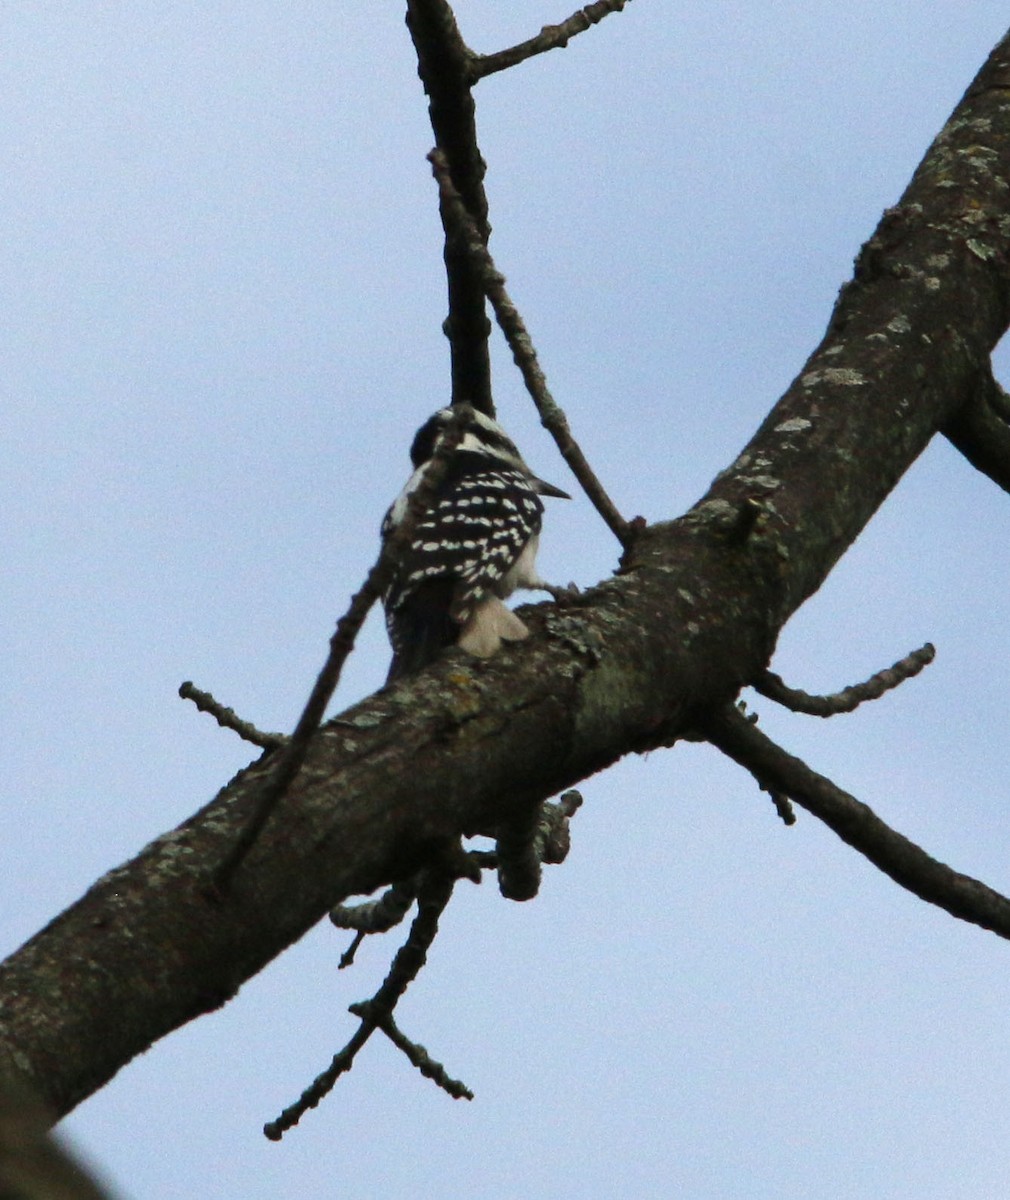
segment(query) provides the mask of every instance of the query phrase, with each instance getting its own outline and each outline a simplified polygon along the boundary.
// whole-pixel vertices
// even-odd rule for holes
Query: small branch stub
[[[395,955],[385,980],[371,999],[352,1006],[350,1011],[361,1019],[358,1030],[332,1060],[328,1068],[318,1076],[299,1098],[275,1119],[264,1126],[264,1135],[271,1140],[280,1140],[284,1133],[298,1123],[304,1113],[317,1105],[331,1090],[341,1075],[351,1069],[358,1051],[364,1046],[376,1029],[382,1028],[395,1044],[399,1044],[386,1025],[391,1027],[394,1009],[425,963],[428,951],[438,931],[439,920],[452,895],[455,879],[434,870],[423,873],[418,890],[418,910],[406,940]],[[408,1058],[421,1070],[421,1060],[431,1063],[424,1052]],[[448,1083],[457,1084],[441,1071]],[[436,1072],[429,1076],[440,1082]],[[397,1032],[404,1043],[409,1041]]]
[[[1003,490],[1010,492],[1010,397],[993,375],[988,365],[980,374],[973,393],[942,431],[946,437],[976,469],[985,474]]]

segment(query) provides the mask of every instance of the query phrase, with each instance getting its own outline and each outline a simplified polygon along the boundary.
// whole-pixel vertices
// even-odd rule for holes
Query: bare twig
[[[276,1119],[264,1125],[263,1134],[270,1140],[279,1141],[288,1130],[297,1124],[306,1111],[317,1106],[333,1087],[341,1075],[351,1069],[357,1053],[367,1042],[376,1028],[374,1023],[362,1021],[355,1033],[339,1053],[333,1058],[329,1067],[315,1079],[294,1104],[285,1109]]]
[[[286,735],[275,733],[266,733],[259,730],[252,724],[239,718],[233,710],[220,703],[209,693],[196,688],[192,682],[186,681],[179,686],[178,693],[181,698],[191,700],[200,712],[209,712],[221,727],[230,729],[235,732],[243,739],[264,749],[275,749],[285,744],[288,739]]]
[[[343,970],[353,965],[358,950],[367,935],[364,930],[358,930],[355,934],[348,948],[342,953],[338,962],[338,970]]]
[[[557,48],[565,48],[572,37],[589,29],[612,13],[622,11],[627,0],[596,0],[557,25],[545,25],[538,35],[514,46],[488,55],[474,55],[471,64],[471,77],[474,82],[489,75],[515,66],[532,57]]]
[[[993,376],[990,370],[986,370],[980,378],[975,392],[943,430],[946,437],[976,469],[985,474],[1003,490],[1010,493],[1010,397]]]
[[[731,706],[704,721],[704,730],[709,741],[752,774],[763,789],[780,791],[827,824],[835,833],[906,890],[955,916],[1010,939],[1010,900],[976,879],[957,872],[930,856],[917,845],[887,825],[871,809],[774,743]]]
[[[264,1135],[271,1140],[279,1140],[287,1130],[296,1125],[304,1113],[317,1105],[333,1087],[340,1075],[350,1069],[358,1052],[387,1018],[391,1018],[397,1003],[424,965],[428,951],[438,931],[438,922],[451,897],[455,881],[452,875],[426,871],[418,891],[418,910],[406,941],[397,952],[385,980],[371,1000],[350,1008],[361,1020],[359,1028],[323,1073],[318,1076],[297,1101],[286,1109],[273,1121],[264,1125]]]
[[[569,467],[605,522],[622,544],[628,545],[631,535],[629,523],[622,517],[572,436],[566,417],[551,395],[527,330],[504,285],[504,278],[498,271],[450,176],[447,160],[439,149],[428,154],[439,188],[443,210],[451,219],[475,264],[479,267],[482,283],[544,426],[550,432]]]
[[[287,791],[302,765],[311,739],[318,728],[339,680],[343,665],[351,651],[356,637],[372,605],[387,586],[401,554],[430,505],[448,470],[448,462],[462,435],[464,424],[462,415],[458,413],[456,418],[448,423],[418,487],[412,492],[404,519],[384,544],[377,561],[370,570],[363,585],[353,597],[347,611],[340,619],[330,640],[330,651],[293,733],[273,771],[264,783],[252,815],[215,874],[215,885],[223,890],[255,842],[273,810]]]
[[[753,683],[754,689],[767,698],[777,702],[795,712],[824,717],[850,712],[865,701],[877,699],[919,673],[935,659],[935,649],[932,644],[928,643],[887,668],[873,675],[865,682],[848,687],[837,693],[828,695],[813,695],[786,685],[781,677],[769,671],[764,671]]]
[[[418,1070],[455,1098],[474,1098],[467,1086],[449,1076],[442,1065],[431,1058],[425,1048],[406,1037],[392,1019],[396,1004],[424,965],[428,951],[438,931],[438,924],[458,878],[473,877],[471,868],[495,869],[499,864],[498,853],[476,850],[461,854],[450,853],[439,868],[428,869],[390,888],[379,900],[356,906],[337,906],[330,918],[340,928],[354,928],[358,931],[351,948],[341,957],[341,966],[348,965],[364,935],[393,927],[416,897],[419,907],[406,942],[398,951],[383,984],[372,999],[351,1005],[348,1010],[361,1020],[360,1027],[301,1097],[264,1128],[265,1136],[277,1141],[331,1090],[338,1078],[352,1067],[356,1056],[376,1028],[384,1032]],[[534,823],[532,850],[538,862],[561,863],[569,849],[568,821],[583,803],[579,791],[566,791],[556,803],[543,804]]]
[[[431,1058],[424,1046],[409,1039],[397,1026],[391,1014],[386,1013],[378,1017],[377,1026],[397,1048],[401,1050],[413,1066],[425,1077],[430,1079],[454,1099],[473,1100],[474,1094],[465,1084],[449,1076],[442,1064]],[[354,1015],[367,1016],[369,1008],[368,1003],[360,1005],[351,1005],[350,1010]]]

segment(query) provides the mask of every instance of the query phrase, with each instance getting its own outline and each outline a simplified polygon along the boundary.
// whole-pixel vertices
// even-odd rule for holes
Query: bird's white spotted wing
[[[543,505],[524,475],[518,471],[498,470],[463,476],[444,485],[431,509],[417,525],[413,539],[401,557],[394,580],[387,594],[387,622],[392,630],[398,612],[423,585],[440,580],[453,581],[450,615],[455,622],[465,624],[475,605],[488,593],[506,597],[516,584],[508,577],[529,542],[540,531]]]

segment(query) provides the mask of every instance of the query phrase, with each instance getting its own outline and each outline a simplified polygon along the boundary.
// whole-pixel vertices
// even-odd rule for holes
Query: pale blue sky
[[[133,3],[5,5],[0,126],[5,467],[0,473],[3,718],[9,753],[3,788],[5,887],[0,946],[11,950],[101,874],[201,806],[248,757],[241,744],[174,696],[189,677],[266,729],[290,728],[322,661],[333,622],[374,556],[380,515],[407,475],[411,433],[448,396],[440,233],[426,155],[432,137],[399,4]],[[401,1008],[401,1024],[478,1093],[472,1104],[450,1101],[376,1038],[332,1096],[278,1146],[259,1129],[298,1093],[354,1028],[345,1005],[373,992],[397,943],[377,938],[338,976],[344,937],[322,926],[245,988],[231,1005],[160,1042],[63,1126],[126,1199],[441,1196],[450,1200],[681,1196],[696,1200],[988,1200],[1010,1184],[1010,946],[911,899],[806,815],[786,830],[747,776],[706,747],[688,746],[628,762],[586,783],[570,856],[531,905],[506,904],[492,886],[461,887],[424,974]],[[815,345],[852,261],[1007,23],[1005,0],[633,3],[565,50],[481,83],[476,99],[497,256],[575,431],[626,515],[676,516],[734,456]],[[1010,890],[1006,690],[1009,500],[939,442],[922,457],[821,591],[786,628],[774,666],[797,686],[833,691],[931,639],[937,663],[890,698],[827,724],[758,706],[764,727],[941,859]],[[548,578],[591,584],[615,566],[615,544],[585,501],[551,506],[540,563]],[[494,50],[568,14],[539,0],[469,0],[457,15],[475,49]],[[565,487],[565,470],[532,413],[506,351],[495,343],[498,412],[536,470]],[[371,620],[339,694],[347,704],[380,684],[389,658],[380,621]]]

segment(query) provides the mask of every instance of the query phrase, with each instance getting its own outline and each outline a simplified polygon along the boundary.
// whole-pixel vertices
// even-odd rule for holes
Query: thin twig
[[[368,1041],[375,1029],[375,1024],[362,1021],[355,1033],[339,1053],[335,1055],[326,1071],[322,1072],[304,1092],[295,1103],[287,1108],[274,1120],[264,1125],[263,1133],[270,1140],[279,1141],[288,1130],[297,1124],[306,1111],[317,1106],[333,1087],[341,1075],[351,1069],[357,1053]]]
[[[498,271],[452,180],[446,159],[440,150],[435,149],[428,154],[439,189],[443,210],[452,220],[471,257],[479,267],[484,288],[545,428],[550,432],[563,456],[585,492],[615,536],[626,546],[630,542],[631,528],[619,512],[572,436],[566,417],[551,395],[530,338],[520,315],[509,297],[504,285],[504,278]]]
[[[238,717],[234,711],[219,702],[209,693],[199,689],[190,681],[185,681],[179,686],[178,693],[181,698],[192,701],[199,711],[210,713],[221,727],[230,729],[235,732],[243,739],[264,749],[275,749],[285,744],[289,739],[283,734],[262,732],[250,723]]]
[[[731,706],[706,719],[703,726],[708,741],[750,772],[762,788],[781,791],[828,825],[844,841],[858,851],[903,888],[959,918],[1010,939],[1010,900],[976,879],[960,873],[934,859],[913,842],[887,825],[868,807],[771,741],[767,736]]]
[[[386,1017],[391,1017],[397,1003],[424,965],[428,951],[438,931],[439,920],[452,895],[455,879],[442,873],[426,872],[418,892],[418,910],[406,940],[397,952],[385,980],[371,1000],[352,1007],[351,1011],[357,1011],[361,1022],[358,1029],[342,1050],[335,1055],[327,1069],[319,1075],[298,1099],[275,1119],[264,1126],[264,1135],[271,1140],[279,1140],[287,1130],[296,1125],[304,1113],[317,1105],[333,1087],[340,1075],[350,1069],[358,1052]]]
[[[377,1026],[406,1057],[411,1064],[425,1077],[430,1079],[454,1099],[462,1099],[473,1100],[474,1094],[464,1083],[449,1076],[443,1065],[431,1057],[424,1046],[409,1039],[397,1026],[391,1014],[385,1013],[378,1018]],[[356,1015],[365,1015],[368,1005],[352,1005],[350,1011]]]
[[[353,965],[357,951],[367,935],[366,931],[362,930],[358,930],[355,934],[348,948],[342,953],[338,962],[338,970],[343,970]]]
[[[447,472],[449,459],[462,437],[465,421],[461,411],[446,426],[421,481],[410,497],[404,519],[384,544],[379,556],[331,636],[329,655],[319,675],[299,720],[276,766],[264,783],[251,816],[217,870],[214,882],[221,891],[226,888],[233,874],[255,842],[275,807],[286,793],[302,765],[311,739],[317,730],[339,680],[343,665],[351,651],[356,637],[372,605],[388,585],[403,550],[412,538],[417,525],[430,506]]]
[[[557,25],[545,25],[538,35],[514,46],[488,55],[474,55],[471,66],[473,82],[490,75],[515,66],[532,57],[554,49],[566,47],[572,37],[589,29],[612,13],[621,11],[628,0],[596,0]]]
[[[877,699],[919,673],[935,659],[935,649],[932,644],[928,643],[863,682],[849,687],[837,693],[828,695],[813,695],[786,685],[781,677],[769,671],[764,671],[753,683],[755,690],[765,697],[783,705],[792,711],[826,718],[835,715],[852,711],[865,701]]]

